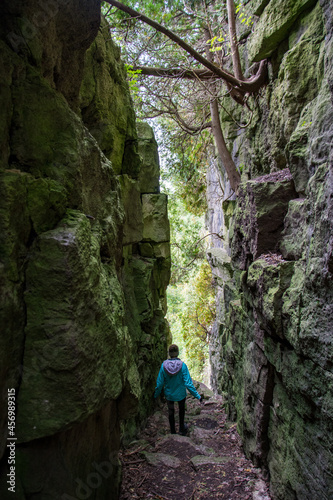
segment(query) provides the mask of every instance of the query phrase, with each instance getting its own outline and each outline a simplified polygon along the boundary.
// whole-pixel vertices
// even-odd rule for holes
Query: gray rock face
[[[140,121],[137,125],[139,138],[138,143],[139,153],[142,163],[140,170],[139,177],[140,189],[142,193],[159,193],[160,189],[159,182],[160,169],[159,168],[159,159],[157,149],[157,145],[152,128],[146,123]]]
[[[297,196],[292,179],[288,168],[278,174],[265,176],[248,182],[240,189],[237,210],[235,213],[234,231],[230,236],[231,242],[231,255],[233,262],[241,269],[246,269],[252,260],[257,258],[262,254],[269,252],[276,252],[280,241],[285,217],[288,209],[288,202]]]
[[[16,2],[15,6],[7,0],[0,5],[0,102],[2,111],[0,119],[0,287],[0,384],[3,403],[0,408],[0,497],[8,498],[6,445],[8,426],[7,412],[8,388],[15,390],[16,416],[16,499],[73,498],[118,499],[121,470],[118,454],[121,437],[131,436],[147,414],[159,366],[165,357],[169,333],[165,318],[166,306],[165,292],[170,273],[170,253],[166,196],[159,193],[159,168],[156,142],[149,126],[141,125],[142,137],[138,136],[124,69],[119,50],[110,39],[108,28],[100,19],[100,1]],[[141,196],[157,196],[158,216],[153,212],[149,239],[144,239],[145,224]]]
[[[219,257],[220,248],[209,249],[209,258],[218,286],[218,320],[214,327],[211,350],[212,372],[212,386],[227,396],[230,417],[237,419],[247,455],[258,465],[265,467],[270,473],[272,498],[279,500],[327,500],[333,496],[333,484],[330,472],[333,465],[332,443],[333,400],[332,371],[333,349],[332,334],[333,330],[332,219],[333,166],[332,145],[333,124],[332,89],[332,2],[258,2],[252,0],[246,4],[261,16],[251,36],[249,53],[255,59],[271,54],[270,88],[260,105],[258,117],[240,137],[236,136],[233,150],[246,167],[244,178],[236,204],[224,203],[224,250],[229,259]],[[289,168],[288,178],[278,180],[285,168]],[[226,125],[226,132],[232,137],[231,125]],[[211,208],[216,211],[221,210],[217,203]]]
[[[170,229],[167,214],[167,196],[164,194],[142,194],[143,220],[144,225],[143,232],[143,240],[159,243],[165,242],[170,240]]]
[[[288,35],[290,29],[301,14],[315,4],[317,0],[279,0],[275,2],[270,1],[265,9],[262,10],[262,6],[255,5],[255,12],[258,12],[258,6],[261,16],[257,28],[257,33],[255,37],[252,37],[249,48],[250,59],[256,61],[269,57],[277,49],[279,45]]]

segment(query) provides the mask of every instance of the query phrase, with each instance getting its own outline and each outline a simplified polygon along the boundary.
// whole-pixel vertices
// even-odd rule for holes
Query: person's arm
[[[186,364],[184,362],[182,368],[183,373],[183,377],[185,386],[193,396],[199,400],[201,399],[201,397],[199,393],[197,391],[194,386],[188,369]]]
[[[165,379],[165,372],[164,374],[163,364],[162,364],[158,375],[155,389],[154,396],[156,398],[158,397],[161,392],[164,385]]]

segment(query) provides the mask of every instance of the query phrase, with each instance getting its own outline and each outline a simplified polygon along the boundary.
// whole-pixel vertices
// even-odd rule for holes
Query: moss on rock
[[[249,301],[257,313],[257,319],[259,327],[269,333],[283,337],[282,312],[283,297],[284,293],[289,287],[293,272],[294,262],[282,262],[278,264],[269,264],[264,260],[257,260],[249,267],[247,279],[247,286],[250,291],[250,299]]]
[[[143,241],[152,241],[158,243],[165,242],[170,240],[170,229],[167,214],[167,196],[164,194],[144,194],[142,197],[143,221],[144,225],[143,234]]]
[[[91,230],[89,220],[81,213],[71,211],[56,229],[43,233],[36,241],[28,264],[25,297],[27,309],[26,341],[23,363],[24,367],[18,402],[18,437],[21,442],[53,434],[77,421],[81,421],[100,408],[107,399],[117,399],[122,390],[122,383],[129,368],[122,353],[129,350],[126,329],[119,328],[123,314],[122,291],[116,275],[114,264],[102,264],[99,253],[99,244]]]
[[[146,122],[138,122],[138,137],[139,135],[138,149],[142,162],[139,177],[140,188],[142,193],[159,193],[159,175],[160,177],[159,159],[157,149],[157,145],[152,128]]]
[[[263,89],[248,129],[242,132],[223,114],[228,121],[225,128],[236,164],[243,168],[242,183],[233,216],[225,224],[225,250],[230,243],[232,272],[224,282],[218,281],[218,322],[213,331],[213,382],[220,391],[227,392],[228,413],[237,420],[247,454],[257,464],[267,468],[271,481],[271,495],[278,500],[301,498],[329,499],[332,494],[333,482],[329,471],[332,466],[332,332],[333,316],[332,299],[333,245],[331,221],[333,217],[332,194],[332,51],[333,31],[330,2],[257,1],[246,2],[246,8],[261,15],[243,52],[246,66],[247,49],[251,60],[269,56],[269,84]],[[286,198],[280,190],[275,199],[274,187],[265,185],[280,175],[285,167],[289,167],[292,188]],[[247,122],[249,113],[236,114],[238,122]],[[220,265],[216,258],[211,260],[216,276]],[[228,300],[225,290],[231,288],[234,300]],[[217,217],[222,211],[217,202],[213,207]],[[282,197],[285,202],[283,210],[278,202]],[[226,104],[227,111],[232,112],[232,104]]]
[[[137,133],[135,123],[135,117],[126,80],[126,71],[120,56],[120,50],[114,43],[110,37],[108,24],[102,20],[101,30],[85,56],[84,73],[80,93],[80,104],[83,121],[97,141],[104,154],[111,160],[114,171],[118,174],[123,173],[137,178],[140,168],[140,160],[137,150]]]
[[[296,194],[291,176],[289,171],[285,171],[285,175],[282,175],[281,179],[277,178],[263,177],[242,184],[239,191],[239,198],[232,226],[229,231],[231,242],[231,255],[234,265],[243,270],[247,268],[250,263],[264,253],[277,251],[280,241],[284,218],[287,212],[289,200],[295,198]]]
[[[255,28],[254,36],[252,38],[249,47],[249,56],[251,61],[259,61],[270,56],[274,50],[276,50],[280,44],[288,34],[291,27],[300,15],[315,4],[317,0],[279,0],[269,2],[262,14],[258,23]]]
[[[64,495],[81,498],[82,491],[89,491],[99,498],[119,498],[120,465],[117,456],[122,432],[132,435],[150,410],[152,393],[160,362],[164,359],[170,335],[165,317],[166,309],[165,292],[170,272],[170,249],[168,240],[166,198],[159,194],[158,176],[159,170],[156,143],[151,130],[143,138],[143,161],[138,154],[138,141],[134,114],[119,49],[109,39],[108,27],[103,23],[98,37],[84,56],[97,31],[100,5],[96,0],[83,2],[83,11],[78,12],[76,3],[71,0],[60,11],[57,4],[49,22],[25,41],[17,35],[18,28],[40,11],[35,2],[30,0],[13,8],[8,1],[1,3],[1,47],[0,64],[2,117],[0,121],[0,221],[1,225],[0,256],[1,305],[0,366],[1,395],[6,402],[8,386],[17,389],[17,498],[22,500],[27,496],[60,498]],[[145,181],[139,182],[139,170],[144,163],[149,164],[143,177],[154,176],[153,191],[159,198],[165,237],[148,242],[142,240],[143,223],[141,197]],[[0,452],[2,456],[6,446],[7,422],[6,404],[0,408]],[[97,490],[89,486],[89,478],[99,473],[103,483]],[[106,479],[97,467],[110,463],[112,470]],[[1,476],[6,479],[6,460],[1,462]],[[81,115],[77,107],[78,91],[81,86]],[[6,496],[7,485],[0,483],[1,495]],[[151,250],[149,257],[143,254],[146,242]],[[154,227],[155,237],[159,232],[157,216]],[[15,52],[10,47],[16,39]],[[7,38],[8,28],[14,30]]]

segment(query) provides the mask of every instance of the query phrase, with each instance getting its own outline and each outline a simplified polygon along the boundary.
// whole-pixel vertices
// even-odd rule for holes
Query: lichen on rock
[[[253,61],[268,56],[270,81],[254,111],[252,121],[247,131],[241,132],[229,121],[225,126],[235,159],[244,169],[239,195],[231,210],[230,201],[223,201],[225,216],[217,202],[212,206],[215,219],[224,217],[223,245],[230,258],[231,271],[226,276],[224,260],[216,258],[217,249],[209,249],[210,261],[218,287],[217,321],[213,329],[211,352],[213,387],[225,395],[229,416],[236,420],[247,454],[257,465],[266,468],[270,477],[272,498],[279,500],[311,498],[328,500],[333,495],[333,483],[329,471],[333,463],[331,430],[332,424],[332,327],[333,321],[332,290],[332,188],[332,47],[333,33],[330,1],[250,1],[245,6],[259,16],[244,52]],[[289,168],[289,180],[278,179]]]
[[[157,371],[166,353],[169,331],[165,318],[166,306],[165,290],[170,276],[170,252],[166,196],[159,193],[159,169],[157,145],[149,125],[140,125],[138,134],[120,51],[111,40],[105,21],[100,24],[100,3],[94,0],[78,3],[71,0],[64,5],[57,1],[40,6],[31,0],[13,5],[6,0],[0,7],[1,56],[0,65],[2,115],[0,121],[0,195],[1,253],[0,278],[2,290],[1,302],[0,369],[1,393],[6,402],[8,386],[16,389],[16,414],[17,499],[22,500],[28,497],[75,498],[94,491],[95,498],[118,498],[121,466],[117,457],[121,437],[132,436],[149,412]],[[143,196],[156,196],[162,219],[157,217],[149,243],[144,237]],[[1,478],[6,478],[7,406],[3,404],[0,411]],[[7,497],[7,484],[0,484],[1,497]],[[96,489],[89,480],[98,476],[101,485]],[[163,222],[163,238],[159,236],[159,222]],[[32,30],[22,32],[21,28],[29,25]],[[152,181],[147,190],[146,180]]]

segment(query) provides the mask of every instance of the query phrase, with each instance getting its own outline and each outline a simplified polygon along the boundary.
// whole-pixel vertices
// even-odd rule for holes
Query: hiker
[[[191,394],[201,402],[202,402],[202,398],[195,388],[192,381],[189,371],[186,364],[178,358],[179,350],[177,345],[171,344],[168,350],[170,359],[165,360],[162,364],[158,375],[154,394],[154,398],[157,398],[161,392],[163,387],[168,406],[168,411],[171,434],[176,434],[175,424],[174,407],[175,401],[178,402],[179,408],[179,433],[186,437],[188,425],[184,423],[185,411],[186,389],[188,389]]]

